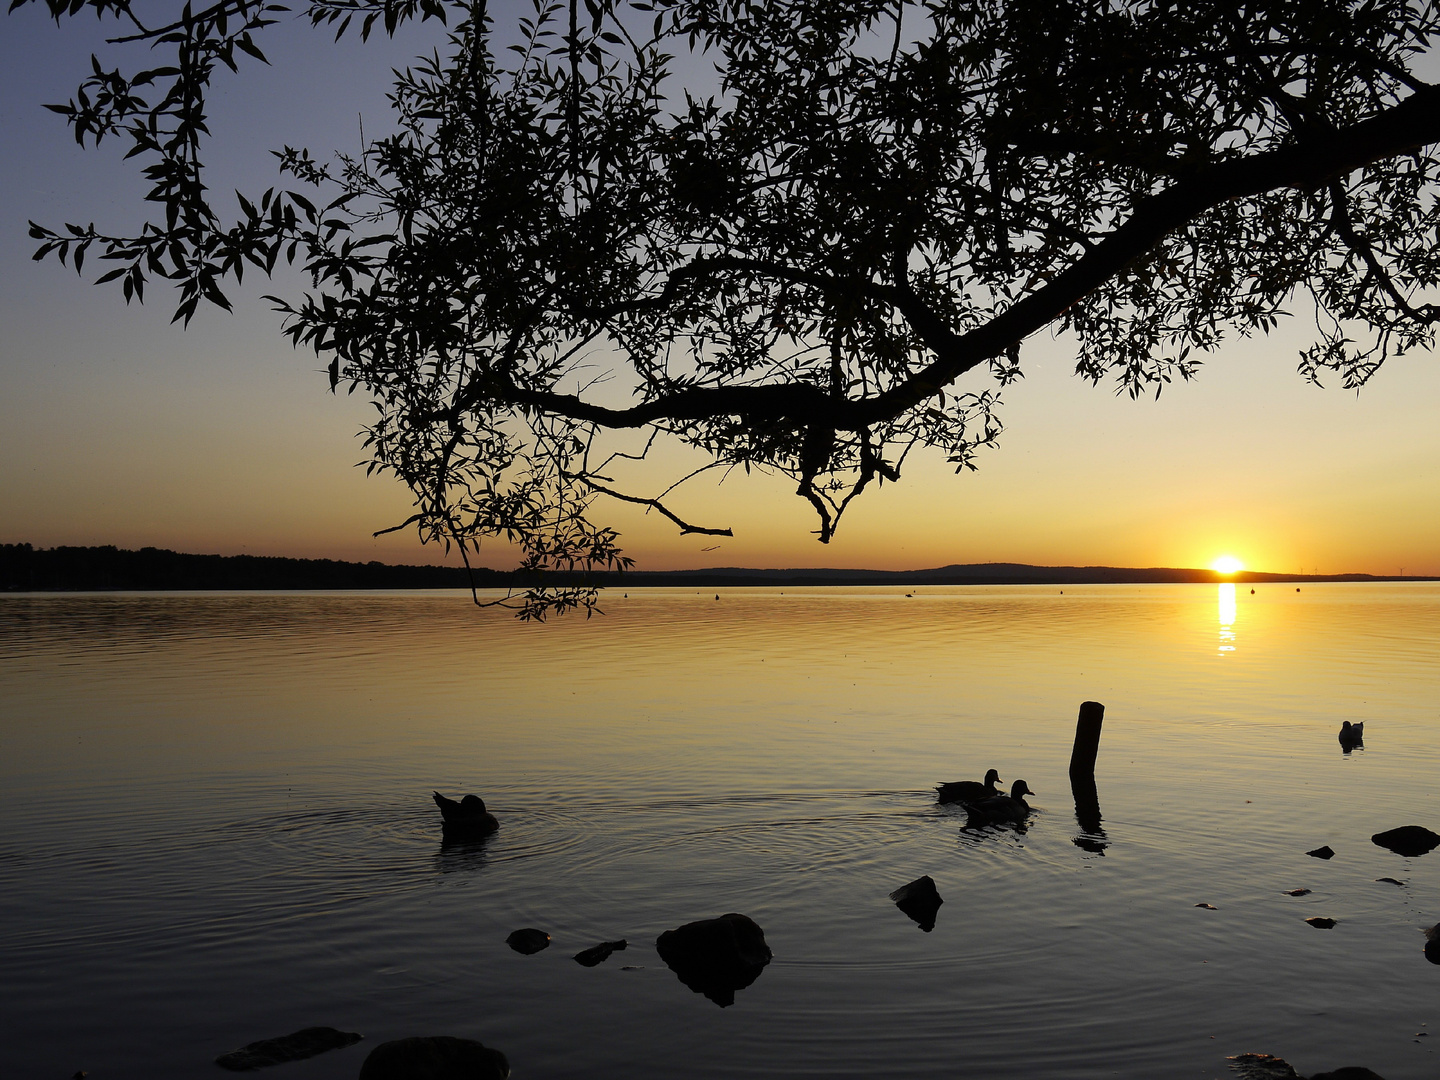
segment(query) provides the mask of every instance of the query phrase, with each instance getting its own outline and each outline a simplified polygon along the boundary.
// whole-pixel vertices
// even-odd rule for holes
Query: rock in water
[[[1423,951],[1427,960],[1434,964],[1440,965],[1440,923],[1424,931],[1427,941]]]
[[[380,1044],[367,1057],[360,1070],[359,1080],[506,1080],[510,1074],[508,1062],[504,1054],[474,1040],[447,1036],[405,1038]]]
[[[928,933],[934,928],[939,907],[943,904],[943,900],[939,895],[933,880],[929,875],[924,875],[889,893],[889,897],[901,911],[918,924],[921,930]]]
[[[1302,1080],[1291,1065],[1283,1059],[1267,1054],[1256,1054],[1246,1053],[1229,1058],[1231,1068],[1247,1080]]]
[[[250,1071],[309,1058],[327,1051],[353,1045],[364,1037],[360,1034],[322,1026],[303,1029],[285,1036],[253,1042],[216,1058],[214,1064],[231,1071]]]
[[[1311,890],[1307,888],[1296,888],[1298,889],[1288,890],[1285,894],[1293,897],[1297,897],[1309,894]]]
[[[523,928],[513,932],[507,937],[506,942],[513,950],[525,955],[532,955],[548,947],[551,942],[550,934],[535,928]]]
[[[1305,853],[1309,856],[1325,860],[1333,858],[1336,853],[1327,845],[1318,848]]]
[[[1406,857],[1416,857],[1426,854],[1440,844],[1440,835],[1424,827],[1416,825],[1408,825],[1372,835],[1372,842]]]
[[[1266,1054],[1243,1054],[1230,1058],[1231,1068],[1247,1080],[1304,1080],[1289,1063],[1283,1059]],[[1308,1080],[1384,1080],[1380,1076],[1367,1068],[1352,1066],[1315,1074]]]
[[[1304,921],[1313,927],[1323,929],[1329,929],[1334,927],[1337,923],[1336,919],[1325,917],[1310,917]]]
[[[662,933],[656,941],[657,950],[661,958],[692,991],[702,994],[723,1008],[733,1004],[735,992],[752,984],[773,956],[760,927],[745,915],[728,913],[717,918],[692,922]]]
[[[614,942],[603,942],[574,955],[575,961],[586,967],[593,967],[607,959],[613,952],[623,950],[628,947],[628,942],[622,939]]]

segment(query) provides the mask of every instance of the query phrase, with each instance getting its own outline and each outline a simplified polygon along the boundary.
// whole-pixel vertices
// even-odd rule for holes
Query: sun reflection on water
[[[1236,592],[1234,583],[1223,583],[1218,586],[1219,653],[1223,654],[1235,651],[1236,634],[1234,628],[1237,618]]]

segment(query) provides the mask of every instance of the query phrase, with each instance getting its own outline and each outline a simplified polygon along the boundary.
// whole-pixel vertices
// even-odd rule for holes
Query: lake
[[[1425,961],[1422,929],[1440,921],[1440,851],[1408,859],[1372,844],[1372,833],[1410,823],[1440,828],[1440,586],[1424,584],[1155,586],[773,589],[610,591],[601,616],[527,625],[458,593],[1,595],[0,611],[0,1076],[27,1078],[221,1077],[217,1054],[314,1024],[364,1033],[364,1042],[272,1071],[279,1080],[353,1077],[371,1047],[410,1034],[464,1035],[504,1051],[516,1078],[757,1077],[1220,1078],[1238,1052],[1278,1053],[1305,1074],[1357,1063],[1397,1080],[1440,1074],[1440,967]],[[683,984],[655,952],[661,931],[727,912],[744,912],[762,927],[775,958],[725,1009]],[[967,828],[963,808],[935,804],[936,782],[981,777],[989,766],[1035,790],[1028,828]],[[1102,824],[1082,829],[1066,775],[1078,707],[1087,698],[1107,706],[1096,777]],[[431,792],[483,794],[501,827],[484,843],[444,844]],[[944,901],[928,933],[887,899],[889,891],[928,873]],[[546,930],[554,944],[528,957],[505,945],[517,927]],[[571,959],[582,948],[623,937],[630,947],[591,969]],[[1335,738],[1342,720],[1366,722],[1366,746],[1346,755]]]

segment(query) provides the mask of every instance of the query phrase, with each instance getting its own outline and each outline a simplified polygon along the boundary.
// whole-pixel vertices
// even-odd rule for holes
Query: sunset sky
[[[829,547],[815,542],[813,514],[781,478],[735,476],[718,488],[699,481],[672,499],[678,512],[703,524],[734,527],[735,539],[680,537],[669,523],[625,507],[603,508],[641,569],[717,566],[822,566],[900,569],[983,561],[1140,566],[1207,566],[1226,553],[1255,570],[1440,574],[1440,363],[1427,353],[1393,359],[1361,394],[1309,386],[1295,372],[1297,350],[1309,342],[1305,305],[1296,301],[1293,318],[1268,340],[1234,342],[1209,359],[1196,383],[1168,388],[1160,400],[1133,401],[1075,378],[1068,343],[1043,337],[1026,344],[1026,380],[1007,390],[1001,448],[981,454],[979,472],[955,476],[939,458],[911,458],[901,483],[868,493],[854,504]],[[26,220],[138,224],[141,184],[113,147],[81,152],[61,119],[41,106],[71,97],[98,37],[92,19],[56,27],[34,6],[4,19],[0,36],[0,355],[0,543],[153,545],[187,551],[419,562],[443,561],[408,533],[370,537],[408,514],[409,496],[393,479],[364,477],[357,431],[371,409],[363,399],[330,396],[315,356],[292,350],[260,295],[276,285],[248,280],[232,315],[205,308],[186,331],[169,323],[174,298],[157,286],[146,306],[125,306],[117,288],[95,287],[52,260],[34,264]],[[395,43],[330,45],[326,34],[296,26],[264,44],[276,68],[242,67],[242,79],[222,79],[214,110],[214,189],[262,190],[277,179],[267,150],[287,144],[357,149],[361,113],[371,134],[384,123],[388,69],[434,40],[434,29],[412,28]],[[511,555],[498,547],[480,561],[506,567]]]

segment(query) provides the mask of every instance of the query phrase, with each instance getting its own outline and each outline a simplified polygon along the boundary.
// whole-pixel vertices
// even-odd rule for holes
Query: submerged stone
[[[1307,895],[1312,891],[1307,888],[1297,888],[1297,889],[1286,891],[1285,895],[1296,897]]]
[[[250,1071],[309,1058],[324,1052],[349,1046],[364,1038],[360,1033],[340,1031],[330,1027],[319,1026],[302,1029],[285,1036],[256,1041],[216,1058],[215,1064],[230,1071]]]
[[[474,1040],[448,1036],[413,1037],[390,1041],[377,1046],[367,1057],[361,1068],[358,1080],[506,1080],[510,1074],[508,1062],[504,1054]]]
[[[1218,910],[1217,906],[1208,903],[1202,902],[1194,905],[1194,907],[1214,911]]]
[[[623,950],[628,947],[628,942],[623,939],[615,941],[600,943],[575,955],[573,959],[582,965],[588,967],[593,967],[607,959],[613,952]]]
[[[1426,854],[1440,844],[1440,835],[1424,827],[1416,825],[1408,825],[1372,835],[1372,842],[1406,857],[1416,857]]]
[[[544,931],[534,928],[522,928],[511,933],[506,940],[507,945],[515,951],[525,955],[532,955],[548,947],[551,942],[551,936]]]
[[[1333,849],[1326,845],[1319,848],[1306,852],[1306,855],[1324,860],[1328,860],[1334,857],[1335,853]]]
[[[1243,1054],[1230,1058],[1230,1067],[1247,1080],[1305,1080],[1286,1060],[1267,1054]],[[1385,1080],[1379,1075],[1365,1067],[1347,1066],[1336,1070],[1313,1074],[1308,1080]]]
[[[889,893],[889,897],[901,911],[918,924],[921,930],[928,933],[934,929],[938,909],[943,903],[933,880],[929,875],[924,875]]]
[[[1305,919],[1305,922],[1313,927],[1323,929],[1328,929],[1332,928],[1337,924],[1337,920],[1331,918],[1318,916]]]
[[[760,927],[754,921],[739,913],[728,913],[716,918],[696,921],[662,933],[655,943],[661,958],[692,991],[702,994],[723,1008],[734,1004],[735,992],[752,984],[773,956]]]

